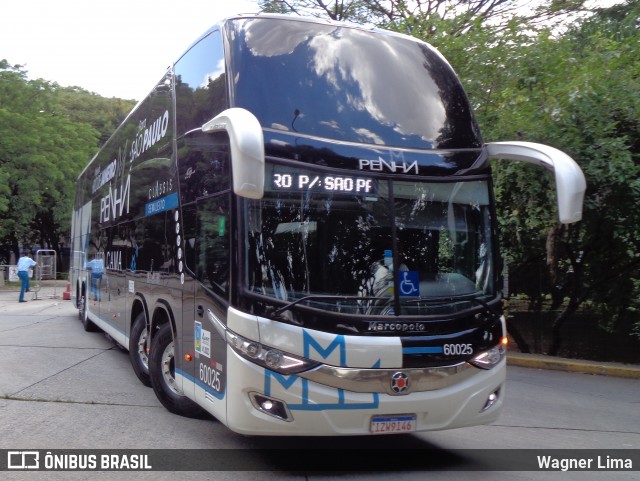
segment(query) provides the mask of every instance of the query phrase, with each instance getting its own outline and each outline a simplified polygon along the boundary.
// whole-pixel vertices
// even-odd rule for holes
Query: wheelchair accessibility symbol
[[[399,274],[400,274],[399,285],[400,296],[419,296],[419,273],[416,271],[400,271]]]

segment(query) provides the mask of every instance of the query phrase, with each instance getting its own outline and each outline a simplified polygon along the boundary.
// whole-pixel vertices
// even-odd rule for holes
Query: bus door
[[[182,319],[179,329],[178,337],[180,341],[180,351],[182,355],[179,357],[181,365],[180,370],[185,380],[190,381],[194,384],[183,383],[181,387],[187,396],[191,398],[195,397],[196,366],[199,356],[196,352],[195,347],[195,303],[194,298],[196,281],[190,270],[187,268],[184,273],[184,281],[182,295]],[[185,239],[185,243],[190,241]],[[186,361],[190,358],[191,362]]]
[[[226,314],[229,279],[229,241],[230,237],[227,226],[228,193],[199,200],[183,209],[185,258],[186,272],[191,279],[185,281],[185,290],[183,296],[183,353],[192,355],[192,362],[184,362],[184,370],[187,378],[194,377],[194,396],[197,401],[222,421],[226,415],[226,342],[214,327],[214,322],[224,321]]]

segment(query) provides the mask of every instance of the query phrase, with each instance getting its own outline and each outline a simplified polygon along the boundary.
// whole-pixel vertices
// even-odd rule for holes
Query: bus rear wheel
[[[81,321],[86,332],[94,332],[99,331],[97,327],[88,317],[88,311],[86,293],[85,295],[84,291],[79,301],[79,317]]]
[[[142,312],[136,316],[132,326],[129,342],[129,356],[134,372],[140,381],[147,387],[151,387],[151,382],[149,374],[149,364],[147,348],[148,348],[148,332],[145,314]]]
[[[161,404],[169,411],[175,414],[188,417],[199,417],[204,414],[204,410],[184,395],[178,386],[175,379],[175,348],[171,326],[168,322],[160,327],[160,328],[153,339],[152,348],[149,359],[149,373],[152,386],[157,397]]]

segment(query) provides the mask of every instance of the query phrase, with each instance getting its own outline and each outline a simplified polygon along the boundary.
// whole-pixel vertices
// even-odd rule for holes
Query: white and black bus
[[[579,221],[585,184],[581,170],[568,156],[552,148],[532,143],[483,143],[463,88],[449,64],[430,45],[400,34],[325,21],[270,15],[247,15],[225,19],[194,43],[129,115],[79,176],[72,221],[72,295],[86,329],[100,328],[128,350],[135,373],[144,384],[152,386],[163,406],[175,413],[194,416],[204,409],[237,433],[275,435],[347,435],[434,430],[490,423],[497,418],[504,398],[506,329],[501,310],[501,279],[489,158],[515,159],[544,166],[555,173],[561,222]]]

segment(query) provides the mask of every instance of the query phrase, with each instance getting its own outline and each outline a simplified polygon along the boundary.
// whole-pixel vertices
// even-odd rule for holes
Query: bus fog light
[[[285,402],[272,398],[256,392],[250,392],[249,395],[252,405],[261,412],[279,419],[289,422],[293,421],[293,418]]]
[[[499,390],[496,390],[489,395],[486,401],[484,406],[480,412],[483,412],[487,410],[493,406],[498,400],[499,396]]]

